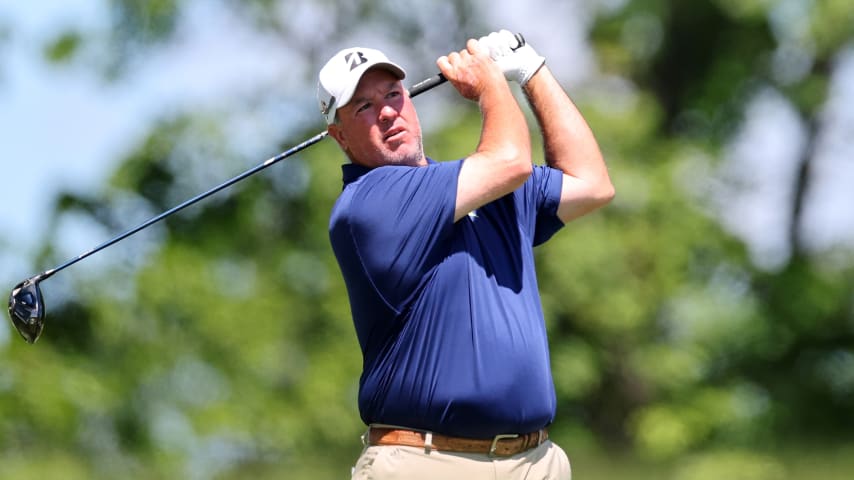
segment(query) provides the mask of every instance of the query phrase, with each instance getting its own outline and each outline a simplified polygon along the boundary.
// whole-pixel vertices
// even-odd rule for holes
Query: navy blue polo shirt
[[[563,224],[556,215],[563,173],[549,167],[535,166],[532,176],[515,192],[484,206],[455,223],[454,214],[458,174],[463,160],[437,163],[431,160],[427,167],[387,166],[371,169],[355,165],[343,165],[344,188],[330,215],[330,239],[347,287],[355,329],[364,357],[359,396],[360,415],[365,423],[383,423],[472,438],[485,438],[504,433],[528,433],[548,425],[554,418],[556,401],[549,360],[547,339],[534,266],[533,247],[549,239]]]

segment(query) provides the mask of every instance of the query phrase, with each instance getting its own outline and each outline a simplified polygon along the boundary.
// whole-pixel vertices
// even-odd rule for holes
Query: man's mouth
[[[395,127],[386,132],[384,136],[384,141],[390,141],[399,140],[403,135],[407,131],[401,127]]]

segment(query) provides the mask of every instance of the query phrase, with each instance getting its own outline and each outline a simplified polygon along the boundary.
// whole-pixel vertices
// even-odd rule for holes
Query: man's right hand
[[[494,61],[489,57],[489,51],[481,46],[477,40],[471,39],[467,41],[467,48],[458,52],[453,52],[446,56],[440,57],[437,61],[437,66],[448,81],[452,83],[462,96],[470,100],[479,101],[483,93],[488,89],[504,83],[503,73]]]

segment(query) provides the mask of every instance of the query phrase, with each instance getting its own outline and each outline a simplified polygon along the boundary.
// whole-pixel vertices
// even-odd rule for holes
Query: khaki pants
[[[571,480],[571,469],[568,457],[562,449],[551,441],[547,441],[538,447],[510,457],[490,457],[484,454],[475,454],[432,451],[428,452],[423,448],[400,446],[370,446],[364,449],[352,473],[352,480],[392,480],[396,479],[409,480],[510,480]]]

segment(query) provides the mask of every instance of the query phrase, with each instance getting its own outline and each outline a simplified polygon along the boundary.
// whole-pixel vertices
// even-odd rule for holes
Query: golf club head
[[[45,308],[41,291],[37,280],[30,278],[18,284],[12,291],[9,298],[8,310],[12,323],[20,334],[28,343],[33,344],[40,336],[44,326]]]

